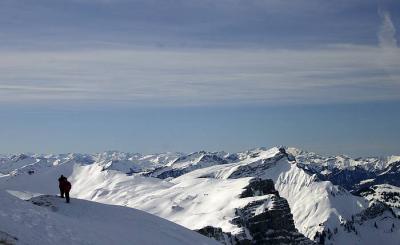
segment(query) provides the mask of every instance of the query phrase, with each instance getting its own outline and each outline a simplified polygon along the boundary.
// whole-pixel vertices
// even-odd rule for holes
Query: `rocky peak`
[[[231,222],[241,228],[241,232],[234,235],[222,231],[222,229],[211,227],[205,227],[199,230],[200,233],[213,238],[224,244],[231,245],[264,244],[297,244],[301,245],[306,244],[315,244],[298,231],[295,227],[292,214],[288,203],[286,199],[280,197],[279,192],[275,189],[273,180],[269,179],[254,178],[250,180],[249,185],[245,187],[243,192],[241,193],[240,198],[249,198],[260,197],[260,199],[252,201],[243,207],[235,209],[236,216]]]
[[[266,197],[263,199],[251,202],[244,207],[236,209],[236,214],[237,216],[232,222],[243,228],[243,233],[238,235],[239,240],[243,242],[238,244],[314,244],[313,242],[297,231],[295,227],[292,214],[288,203],[286,199],[280,197],[279,192],[275,190],[273,181],[269,179],[264,180],[257,178],[252,180],[241,195],[241,198],[260,196]]]

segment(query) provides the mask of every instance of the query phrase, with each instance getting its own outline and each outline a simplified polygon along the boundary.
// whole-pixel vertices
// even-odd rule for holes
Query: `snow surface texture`
[[[292,148],[285,149],[292,157],[283,157],[281,149],[276,147],[271,149],[260,148],[233,154],[223,153],[196,152],[187,155],[180,153],[168,153],[145,156],[138,154],[111,152],[92,155],[84,154],[42,155],[29,155],[7,156],[0,160],[0,172],[5,175],[0,178],[0,189],[13,190],[14,194],[26,199],[43,194],[55,194],[59,191],[56,181],[60,174],[68,176],[73,185],[71,196],[79,198],[109,204],[137,208],[167,219],[191,229],[198,229],[208,226],[219,227],[225,232],[237,234],[243,231],[231,221],[236,217],[235,211],[254,201],[268,199],[264,194],[256,195],[252,197],[240,198],[242,192],[253,178],[272,179],[279,194],[288,201],[297,229],[312,240],[319,233],[337,230],[327,242],[334,244],[376,244],[378,238],[388,244],[398,244],[400,222],[388,210],[375,217],[358,222],[351,221],[359,214],[368,209],[371,203],[380,200],[355,196],[344,188],[319,178],[323,171],[329,172],[361,167],[367,171],[381,171],[397,161],[399,157],[355,159],[343,156],[333,157],[324,157]],[[268,202],[258,208],[257,212],[268,209]],[[146,177],[162,175],[162,179]],[[356,231],[347,231],[350,224]],[[396,228],[388,230],[393,224]]]
[[[17,198],[4,191],[0,191],[0,242],[2,238],[10,244],[50,245],[59,244],[91,244],[95,245],[106,244],[183,244],[217,244],[216,242],[178,225],[141,211],[135,209],[97,203],[73,198],[68,205],[62,198],[52,195],[34,197],[27,202]]]

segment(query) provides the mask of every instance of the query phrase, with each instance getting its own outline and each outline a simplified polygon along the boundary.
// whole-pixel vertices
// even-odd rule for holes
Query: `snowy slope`
[[[367,188],[361,190],[359,194],[363,196],[371,202],[380,202],[385,204],[392,209],[396,216],[400,218],[400,188],[396,186],[394,186],[387,184],[383,184],[379,185],[374,185]]]
[[[211,166],[215,165],[226,164],[229,162],[228,154],[224,152],[212,152],[198,151],[200,152],[189,153],[191,154],[181,156],[173,161],[146,174],[146,176],[159,178],[164,179],[172,177],[174,178],[194,170]]]
[[[238,180],[225,180],[223,181],[206,179],[192,178],[186,181],[173,183],[154,178],[138,176],[127,176],[115,171],[100,172],[100,166],[93,165],[89,166],[76,167],[70,179],[75,184],[71,194],[80,198],[138,208],[168,219],[192,229],[199,229],[208,225],[215,225],[222,227],[228,231],[234,231],[236,227],[229,222],[229,218],[234,218],[234,212],[233,208],[248,203],[236,199],[246,185],[247,185],[250,178]]]
[[[4,157],[0,159],[0,173],[5,174],[7,174],[11,172],[16,169],[22,168],[23,167],[27,167],[31,165],[36,165],[43,164],[47,165],[47,160],[42,158],[37,158],[23,154],[19,154],[21,155],[14,155],[7,158],[4,158]]]
[[[173,223],[138,210],[116,206],[102,204],[72,198],[71,203],[67,204],[60,198],[56,196],[38,196],[27,202],[17,198],[2,190],[0,190],[0,242],[2,238],[12,244],[48,245],[61,244],[91,244],[95,245],[124,244],[217,244],[216,242]]]
[[[144,155],[137,153],[128,153],[112,151],[110,152],[106,152],[94,155],[94,158],[98,164],[103,165],[104,169],[115,170],[127,173],[131,173],[151,171],[157,168],[165,166],[179,158],[182,155],[179,153],[162,153],[156,154]]]
[[[372,187],[370,192],[365,193],[366,198],[369,200],[379,201],[387,204],[394,207],[400,208],[400,188],[398,187],[386,184],[381,184],[383,185],[376,185]]]

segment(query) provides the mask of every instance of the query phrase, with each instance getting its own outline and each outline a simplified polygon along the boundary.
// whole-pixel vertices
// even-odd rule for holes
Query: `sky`
[[[0,153],[37,152],[97,152],[107,150],[116,150],[147,153],[169,151],[189,152],[200,150],[238,151],[261,146],[285,145],[325,154],[347,154],[353,156],[363,156],[400,154],[400,50],[399,45],[400,1],[338,0],[328,1],[306,0],[291,1],[273,0],[31,0],[1,0],[0,5],[0,138]]]

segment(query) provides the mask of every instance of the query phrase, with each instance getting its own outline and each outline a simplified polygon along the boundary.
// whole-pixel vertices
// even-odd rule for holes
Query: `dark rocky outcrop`
[[[149,172],[143,173],[143,175],[149,177],[153,177],[162,179],[171,178],[175,178],[190,172],[197,169],[214,165],[220,165],[229,163],[229,161],[220,156],[216,153],[208,153],[204,151],[201,151],[190,154],[186,156],[182,156],[178,158],[173,162],[171,166],[163,166],[155,169]],[[185,163],[185,160],[189,162],[183,167],[174,168],[173,165],[176,164]],[[192,157],[196,158],[196,161],[190,162]]]
[[[271,194],[269,202],[271,207],[258,214],[255,211],[265,204],[266,200],[255,201],[250,203],[244,207],[236,210],[237,217],[232,221],[237,225],[246,229],[252,237],[251,244],[314,244],[313,242],[297,231],[294,224],[293,217],[290,211],[290,207],[285,199],[275,194]]]
[[[287,154],[285,153],[280,152],[273,157],[265,159],[260,160],[246,165],[240,166],[231,174],[228,178],[234,179],[246,177],[255,177],[265,173],[266,170],[276,165],[278,161],[282,159],[283,158],[287,158]]]
[[[273,181],[269,179],[253,178],[245,188],[239,198],[247,198],[259,196],[265,198],[250,202],[245,206],[235,210],[236,217],[231,222],[242,229],[241,233],[233,235],[229,233],[224,233],[221,229],[213,227],[206,227],[200,230],[200,233],[213,238],[225,244],[236,244],[240,245],[255,244],[294,244],[316,244],[307,238],[302,234],[298,232],[295,226],[289,205],[286,199],[282,198],[274,187]]]
[[[275,189],[273,181],[270,179],[263,180],[259,178],[255,178],[250,181],[249,185],[245,187],[245,189],[240,196],[242,198],[257,196],[260,196],[270,194],[275,194],[279,196],[279,193]]]
[[[161,179],[171,178],[175,178],[187,173],[191,171],[184,169],[176,169],[164,170],[167,168],[162,167],[160,168],[158,168],[151,172],[143,174],[144,176],[149,177],[153,177]]]
[[[221,228],[217,228],[212,226],[207,226],[203,228],[196,231],[199,232],[199,233],[210,238],[212,238],[222,243],[223,244],[228,245],[235,244],[239,244],[239,241],[237,238],[230,233],[223,232]],[[241,243],[240,244],[244,244],[242,243]]]

